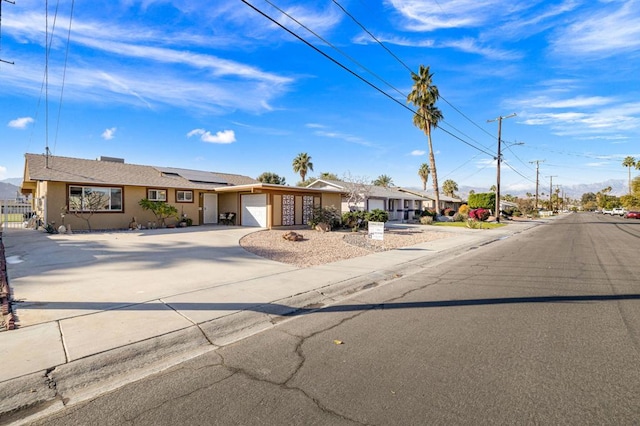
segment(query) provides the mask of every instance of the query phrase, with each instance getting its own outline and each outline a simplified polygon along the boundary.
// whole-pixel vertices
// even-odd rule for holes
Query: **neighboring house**
[[[215,224],[227,219],[227,213],[234,213],[233,223],[244,226],[272,227],[305,224],[315,206],[340,206],[340,196],[334,192],[261,183],[254,179],[243,175],[174,168],[128,164],[122,159],[103,157],[93,160],[32,154],[26,154],[23,181],[20,192],[32,195],[34,210],[44,222],[60,224],[64,217],[64,222],[79,230],[87,229],[86,221],[76,216],[73,211],[78,211],[78,216],[95,211],[91,219],[91,229],[126,229],[133,220],[144,226],[155,221],[153,214],[139,207],[139,201],[145,198],[157,201],[164,201],[177,207],[179,215],[192,219],[194,225]],[[93,193],[100,195],[101,204],[99,208],[87,207]],[[176,223],[176,219],[170,219],[167,224]]]
[[[415,219],[426,206],[426,202],[425,198],[406,192],[402,192],[397,188],[393,187],[387,188],[379,186],[359,184],[341,181],[317,179],[307,187],[310,188],[338,191],[342,192],[342,203],[341,207],[342,211],[357,210],[371,211],[377,209],[386,210],[389,214],[389,220],[393,220],[402,221]],[[350,199],[349,195],[352,191],[351,188],[356,188],[358,194],[357,201]]]
[[[424,191],[408,188],[397,188],[401,191],[421,197],[426,200],[424,206],[428,209],[435,209],[435,196],[431,193]],[[440,213],[444,210],[448,208],[455,210],[457,212],[460,206],[465,203],[461,199],[454,197],[450,197],[446,195],[440,194],[440,206],[438,210]]]

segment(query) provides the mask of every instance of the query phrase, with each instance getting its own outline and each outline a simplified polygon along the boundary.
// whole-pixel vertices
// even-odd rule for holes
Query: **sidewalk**
[[[355,293],[412,273],[484,244],[505,238],[548,221],[510,222],[507,227],[491,230],[475,230],[434,227],[434,231],[451,233],[451,237],[414,246],[304,269],[260,258],[239,247],[239,238],[257,229],[234,227],[212,227],[97,234],[49,235],[31,230],[10,230],[3,235],[9,281],[12,290],[18,329],[0,333],[0,416],[16,409],[48,403],[48,410],[58,410],[62,404],[73,403],[140,378],[268,328],[285,319],[308,313]]]

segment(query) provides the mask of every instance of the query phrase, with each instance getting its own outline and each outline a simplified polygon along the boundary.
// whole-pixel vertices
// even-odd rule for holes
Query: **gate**
[[[29,202],[13,200],[0,200],[0,229],[17,228],[22,228],[26,227],[28,222],[34,215],[31,203]]]

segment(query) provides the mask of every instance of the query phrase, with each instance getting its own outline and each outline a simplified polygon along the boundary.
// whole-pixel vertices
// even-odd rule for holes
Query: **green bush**
[[[495,209],[496,194],[492,192],[487,193],[483,193],[469,194],[469,198],[468,202],[470,209],[476,209],[480,208],[492,210]]]
[[[139,201],[139,205],[145,210],[150,210],[154,215],[161,226],[165,226],[165,218],[173,217],[179,220],[178,211],[176,207],[167,203],[163,201],[153,201],[145,198]]]
[[[362,211],[349,211],[351,212],[346,212],[342,214],[342,224],[346,227],[348,227],[356,230],[365,226],[366,222],[366,217],[365,219],[366,212]]]
[[[389,218],[388,212],[385,211],[380,209],[375,209],[371,211],[366,213],[365,217],[366,221],[371,222],[387,222]]]
[[[432,216],[428,215],[424,216],[423,215],[420,219],[420,223],[424,225],[429,225],[433,223],[434,219]]]
[[[463,222],[467,220],[468,218],[468,216],[464,214],[458,212],[453,215],[452,220],[455,222]]]
[[[341,222],[341,218],[336,208],[331,206],[332,207],[316,207],[313,209],[312,216],[308,221],[308,225],[313,229],[320,223],[325,223],[329,225],[331,229],[333,229],[339,226]]]

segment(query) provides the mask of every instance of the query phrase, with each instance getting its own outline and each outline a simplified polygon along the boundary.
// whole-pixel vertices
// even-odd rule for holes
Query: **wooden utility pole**
[[[549,202],[550,210],[553,215],[553,204],[552,200],[553,190],[553,177],[557,177],[557,175],[553,175],[555,176],[549,176],[550,180]]]
[[[535,202],[535,206],[536,210],[538,209],[539,189],[539,163],[546,161],[544,160],[533,160],[535,161],[530,161],[531,164],[535,163],[536,165],[536,183]]]
[[[487,120],[487,122],[491,122],[498,121],[498,137],[497,158],[496,156],[497,164],[497,178],[496,189],[495,212],[495,216],[498,223],[500,222],[500,180],[501,150],[501,126],[502,120],[516,116],[516,112],[507,116],[499,116],[498,118],[491,120]]]

